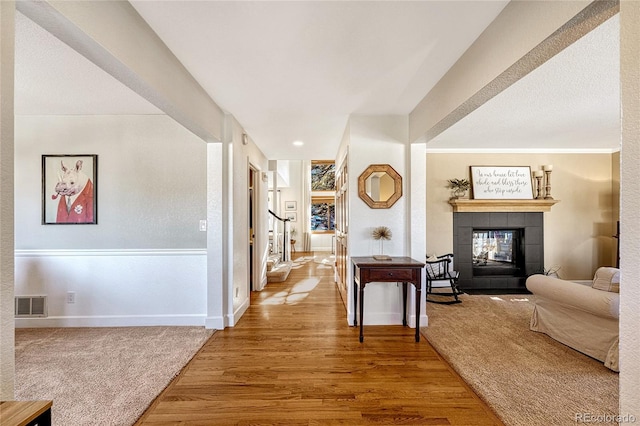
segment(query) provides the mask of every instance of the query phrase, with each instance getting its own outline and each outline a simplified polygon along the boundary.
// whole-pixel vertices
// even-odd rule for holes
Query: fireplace
[[[454,212],[454,244],[455,268],[460,272],[459,287],[470,293],[510,293],[527,292],[525,285],[526,276],[543,271],[543,213],[539,212]]]
[[[524,276],[524,265],[523,228],[511,229],[492,229],[474,228],[472,235],[472,272],[473,276]]]

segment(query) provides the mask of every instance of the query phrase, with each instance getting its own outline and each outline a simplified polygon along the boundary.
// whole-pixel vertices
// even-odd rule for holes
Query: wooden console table
[[[407,283],[411,283],[415,286],[416,302],[416,324],[415,341],[419,343],[420,339],[419,321],[420,315],[421,283],[421,271],[425,264],[408,257],[393,257],[389,260],[377,260],[372,257],[351,257],[354,268],[353,272],[354,306],[354,326],[358,325],[357,313],[358,311],[358,292],[360,301],[359,311],[360,325],[360,332],[359,336],[360,342],[363,342],[364,289],[366,285],[371,282],[402,282],[403,286],[403,326],[407,325],[406,313],[407,295]]]
[[[3,426],[51,426],[51,411],[52,401],[0,401],[0,423]]]

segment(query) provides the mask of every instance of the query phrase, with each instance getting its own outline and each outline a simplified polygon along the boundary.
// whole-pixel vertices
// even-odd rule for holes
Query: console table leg
[[[403,288],[403,326],[407,326],[407,314],[406,310],[407,304],[407,282],[403,282],[402,284]]]
[[[364,338],[363,333],[363,324],[364,302],[364,285],[361,284],[360,289],[360,305],[359,309],[360,323],[360,333],[359,338],[360,342],[363,342]]]
[[[419,283],[415,284],[416,301],[415,299],[416,307],[416,328],[415,341],[418,342],[420,341],[420,315],[421,293],[421,285],[422,284]]]
[[[354,327],[358,325],[357,317],[358,299],[357,293],[358,295],[358,288],[356,283],[354,279],[353,287],[353,291],[354,307],[353,305],[354,313]]]

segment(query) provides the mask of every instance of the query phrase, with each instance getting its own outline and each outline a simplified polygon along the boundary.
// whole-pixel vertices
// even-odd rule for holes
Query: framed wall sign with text
[[[529,166],[470,166],[473,197],[475,199],[533,199],[533,188],[532,184],[531,171]]]

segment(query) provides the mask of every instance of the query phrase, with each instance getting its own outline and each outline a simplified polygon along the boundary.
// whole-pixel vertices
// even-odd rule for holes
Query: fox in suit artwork
[[[55,194],[50,197],[54,200],[60,198],[57,208],[56,223],[94,223],[94,190],[93,183],[86,174],[82,171],[83,161],[79,159],[73,168],[67,166],[61,160],[61,173],[58,174],[58,181],[55,187]]]

